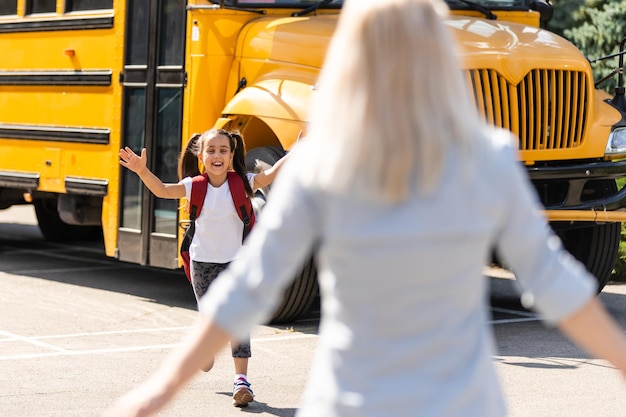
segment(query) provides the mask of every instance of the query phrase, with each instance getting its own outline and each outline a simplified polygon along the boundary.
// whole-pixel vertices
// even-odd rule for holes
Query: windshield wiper
[[[300,11],[292,13],[291,17],[299,17],[304,16],[312,12],[315,12],[319,7],[323,7],[331,3],[334,0],[320,0],[322,1],[318,1],[310,6]]]
[[[260,14],[266,14],[265,10],[245,8],[240,7],[236,6],[225,5],[224,0],[220,0],[218,5],[213,3],[211,4],[190,5],[186,6],[186,10],[209,10],[224,9],[240,11],[253,13]]]
[[[484,6],[467,0],[457,0],[467,5],[471,8],[484,14],[488,20],[497,20],[497,17],[491,10]]]

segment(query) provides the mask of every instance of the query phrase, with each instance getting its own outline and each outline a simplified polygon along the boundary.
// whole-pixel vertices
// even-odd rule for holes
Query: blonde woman
[[[319,82],[319,91],[307,140],[297,146],[275,182],[272,196],[250,238],[247,255],[232,263],[200,302],[201,319],[182,350],[174,352],[151,379],[121,399],[111,416],[144,416],[158,411],[231,338],[246,335],[252,326],[268,317],[288,280],[313,248],[317,248],[322,306],[319,345],[298,417],[366,416],[499,417],[507,414],[492,359],[494,344],[487,316],[486,281],[481,271],[494,247],[513,270],[525,291],[524,299],[575,341],[595,355],[609,360],[626,376],[626,338],[594,297],[595,281],[576,260],[566,253],[540,214],[540,206],[517,159],[510,133],[485,129],[476,115],[453,48],[454,42],[441,19],[447,8],[438,0],[347,0]]]

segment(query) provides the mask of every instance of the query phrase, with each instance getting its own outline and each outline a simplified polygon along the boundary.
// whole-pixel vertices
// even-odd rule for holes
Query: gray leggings
[[[229,264],[227,263],[222,264],[218,263],[197,262],[192,260],[191,265],[192,285],[197,302],[206,293],[210,284]],[[231,342],[232,357],[237,358],[250,358],[251,356],[250,338],[249,337],[238,343]]]

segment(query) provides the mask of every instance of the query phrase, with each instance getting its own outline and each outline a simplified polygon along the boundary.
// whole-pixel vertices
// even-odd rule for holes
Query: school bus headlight
[[[614,129],[611,133],[608,140],[605,152],[605,156],[612,156],[620,154],[626,154],[626,127]]]

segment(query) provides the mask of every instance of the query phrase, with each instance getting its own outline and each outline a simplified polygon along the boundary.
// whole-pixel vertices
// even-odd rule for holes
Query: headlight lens
[[[612,131],[607,142],[607,146],[605,151],[605,155],[610,156],[621,154],[626,154],[626,128],[617,128]]]

